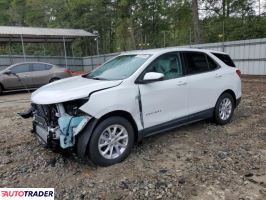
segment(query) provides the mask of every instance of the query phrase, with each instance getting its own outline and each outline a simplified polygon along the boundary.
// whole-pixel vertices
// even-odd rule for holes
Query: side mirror
[[[145,82],[152,82],[156,81],[163,80],[164,76],[164,74],[155,72],[149,72],[145,74],[143,80]]]
[[[11,75],[12,73],[12,71],[10,70],[8,70],[3,73],[6,75]]]

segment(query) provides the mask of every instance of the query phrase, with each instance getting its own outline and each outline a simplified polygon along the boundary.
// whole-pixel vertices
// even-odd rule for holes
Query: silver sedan
[[[4,70],[0,72],[0,94],[5,91],[12,90],[16,90],[33,89],[57,80],[71,76],[71,71],[68,69],[56,66],[52,64],[40,62],[21,62],[23,63],[18,63],[10,66]]]

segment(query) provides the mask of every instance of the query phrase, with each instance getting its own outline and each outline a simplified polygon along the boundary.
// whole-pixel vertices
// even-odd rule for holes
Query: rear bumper
[[[239,107],[237,106],[239,105],[241,101],[241,97],[237,99],[236,98],[236,102],[235,107]]]

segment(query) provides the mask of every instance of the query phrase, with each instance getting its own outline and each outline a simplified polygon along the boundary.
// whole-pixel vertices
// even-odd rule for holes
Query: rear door
[[[221,69],[217,63],[208,55],[204,53],[200,52],[184,52],[182,53],[186,69],[187,80],[188,86],[188,114],[193,114],[198,113],[202,111],[206,111],[214,107],[218,98],[222,91],[223,85],[222,77],[223,75]]]
[[[32,66],[32,78],[33,86],[35,87],[39,87],[41,86],[49,83],[51,77],[51,73],[50,70],[52,67],[53,66],[45,63],[33,63]]]
[[[23,63],[25,64],[20,64],[15,66],[11,68],[10,69],[13,74],[7,75],[6,74],[3,83],[6,89],[24,89],[30,87],[31,87],[32,83],[31,74],[31,64],[27,63]]]

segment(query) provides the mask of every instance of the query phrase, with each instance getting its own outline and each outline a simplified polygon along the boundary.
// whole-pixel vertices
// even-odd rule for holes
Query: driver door
[[[147,68],[140,78],[143,79],[144,75],[148,72],[156,72],[164,74],[164,80],[149,83],[139,84],[139,88],[141,97],[143,116],[144,128],[151,127],[157,125],[186,116],[188,111],[187,107],[188,97],[188,93],[187,86],[186,77],[183,77],[183,72],[184,70],[182,66],[179,53],[175,52],[176,53],[168,53],[161,56],[154,60]]]

